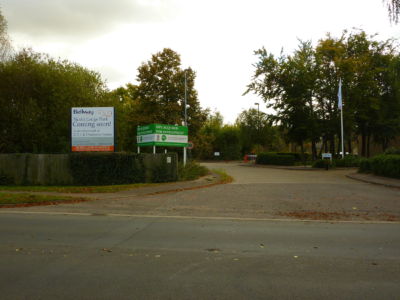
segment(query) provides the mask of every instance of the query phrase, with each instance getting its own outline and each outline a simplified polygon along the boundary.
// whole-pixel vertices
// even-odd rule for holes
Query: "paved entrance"
[[[258,167],[237,163],[208,163],[204,164],[211,169],[222,169],[235,178],[232,184],[219,185],[208,188],[145,196],[126,192],[108,195],[102,200],[73,204],[65,204],[48,207],[38,207],[17,209],[27,211],[65,212],[79,213],[171,216],[275,219],[287,218],[292,219],[332,220],[353,221],[400,221],[400,189],[389,188],[356,181],[345,176],[355,170],[315,170],[303,171]]]

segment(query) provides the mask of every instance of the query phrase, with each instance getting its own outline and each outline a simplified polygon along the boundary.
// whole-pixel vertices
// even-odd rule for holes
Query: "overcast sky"
[[[31,47],[36,51],[47,53],[56,58],[61,57],[80,64],[101,73],[110,89],[129,83],[135,83],[138,68],[142,62],[149,60],[153,54],[167,47],[171,48],[181,55],[183,68],[192,67],[197,73],[196,85],[202,107],[220,111],[223,115],[226,122],[233,122],[241,111],[255,106],[254,102],[260,102],[260,110],[265,111],[265,105],[254,95],[241,96],[250,80],[254,70],[252,66],[255,61],[254,51],[264,46],[267,50],[278,55],[283,47],[285,53],[291,53],[298,44],[298,39],[311,40],[315,43],[328,32],[338,36],[345,29],[360,28],[371,34],[378,33],[380,39],[393,37],[400,38],[400,25],[390,25],[386,9],[380,0],[175,0],[0,0],[0,6],[9,26],[9,32],[15,48]]]

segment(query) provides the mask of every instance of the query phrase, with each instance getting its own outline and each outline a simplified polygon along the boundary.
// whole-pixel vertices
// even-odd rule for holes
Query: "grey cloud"
[[[59,0],[3,0],[1,5],[3,13],[8,20],[10,33],[22,33],[36,38],[43,37],[61,36],[73,38],[85,37],[104,32],[110,32],[117,24],[130,23],[161,22],[173,18],[177,11],[173,0]]]

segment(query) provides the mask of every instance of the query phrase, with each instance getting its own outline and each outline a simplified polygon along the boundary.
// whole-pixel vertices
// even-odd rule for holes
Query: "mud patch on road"
[[[395,215],[386,213],[373,214],[367,213],[351,213],[343,211],[344,212],[332,212],[310,211],[292,211],[288,212],[279,212],[275,215],[282,216],[296,219],[313,220],[348,220],[380,221],[396,222],[400,222],[400,216]]]

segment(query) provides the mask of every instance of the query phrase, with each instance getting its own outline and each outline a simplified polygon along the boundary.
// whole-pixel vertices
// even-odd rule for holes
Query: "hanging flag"
[[[341,78],[339,82],[338,95],[338,107],[341,111],[342,109],[342,105],[343,107],[342,100],[342,82]]]

